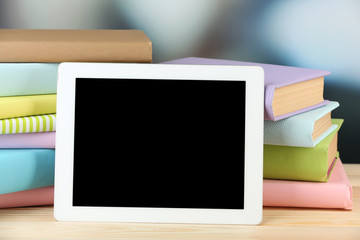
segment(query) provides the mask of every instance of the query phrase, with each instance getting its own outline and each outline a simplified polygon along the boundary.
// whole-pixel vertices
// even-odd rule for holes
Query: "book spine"
[[[37,133],[15,134],[0,134],[0,147],[1,149],[6,148],[6,149],[11,148],[19,149],[28,148],[36,148],[55,149],[55,143],[56,133],[54,132],[39,132]]]
[[[0,62],[34,62],[49,63],[72,62],[124,62],[147,63],[152,61],[152,46],[147,42],[133,42],[127,43],[105,42],[78,42],[74,41],[68,42],[45,41],[40,43],[36,41],[9,41],[7,42],[0,42],[0,47],[1,51],[0,58]]]
[[[46,63],[0,63],[0,97],[11,96],[35,95],[44,94],[55,94],[57,86],[57,76],[58,64]]]
[[[46,115],[38,115],[34,116],[17,118],[5,119],[0,120],[0,135],[5,134],[31,133],[44,132],[48,132],[55,131],[56,129],[56,114],[50,114]]]
[[[48,95],[34,95],[22,96],[4,97],[0,97],[0,119],[14,118],[15,117],[30,116],[47,114],[56,113],[56,100],[57,94],[50,94]]]
[[[0,194],[5,194],[9,193],[54,185],[54,176],[55,154],[55,150],[51,149],[15,149],[11,150],[7,149],[0,149]]]
[[[54,186],[49,186],[47,187],[39,188],[28,190],[16,192],[5,194],[1,194],[0,197],[0,208],[20,207],[29,206],[52,205],[54,202]]]
[[[273,111],[272,105],[274,93],[275,91],[275,87],[271,85],[265,85],[264,96],[264,120],[268,120],[275,121],[275,117]]]

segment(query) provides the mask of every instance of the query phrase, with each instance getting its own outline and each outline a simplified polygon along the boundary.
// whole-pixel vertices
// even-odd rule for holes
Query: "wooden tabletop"
[[[216,225],[175,224],[111,223],[67,222],[57,222],[53,217],[53,206],[0,209],[0,239],[185,239],[216,239],[220,240],[231,239],[312,239],[331,240],[360,239],[360,164],[343,164],[353,187],[353,193],[354,207],[352,211],[340,210],[291,208],[277,208],[265,207],[263,213],[263,222],[257,226]]]

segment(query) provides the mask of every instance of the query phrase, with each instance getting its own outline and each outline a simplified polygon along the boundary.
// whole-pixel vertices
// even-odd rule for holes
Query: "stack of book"
[[[0,141],[0,208],[37,205],[53,204],[54,167],[55,161],[56,102],[57,72],[59,62],[152,62],[152,44],[149,38],[142,31],[136,30],[36,30],[0,29],[0,36]]]
[[[352,188],[339,157],[339,153],[337,148],[338,132],[343,122],[343,119],[331,119],[331,112],[339,106],[338,102],[324,100],[323,96],[324,88],[324,76],[331,74],[327,71],[277,65],[191,57],[165,62],[172,64],[197,64],[224,65],[261,66],[265,71],[264,134],[264,167],[263,202],[264,206],[299,207],[331,208],[352,209]]]
[[[0,63],[0,109],[0,207],[11,207],[24,205],[32,205],[33,203],[44,204],[49,204],[52,199],[52,186],[54,182],[55,147],[56,111],[56,98],[57,64],[25,63]],[[6,57],[1,59],[6,62]]]

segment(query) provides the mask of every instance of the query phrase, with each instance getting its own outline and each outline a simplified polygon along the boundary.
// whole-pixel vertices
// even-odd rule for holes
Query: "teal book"
[[[264,173],[263,177],[267,179],[294,180],[304,181],[327,182],[328,179],[331,173],[332,168],[335,164],[335,160],[338,155],[337,148],[337,140],[338,132],[343,122],[343,119],[332,119],[332,123],[338,125],[337,129],[326,137],[314,148],[298,147],[270,145],[264,145],[264,167],[263,171]]]
[[[331,112],[339,106],[338,102],[331,101],[325,106],[296,115],[292,117],[274,122],[274,121],[265,120],[264,125],[264,144],[288,146],[303,147],[315,147],[319,143],[327,136],[331,133],[336,130],[337,126],[336,124],[332,124],[331,119]]]
[[[54,175],[55,153],[55,149],[0,149],[0,194],[4,194],[21,191],[54,185]]]
[[[13,96],[31,95],[48,94],[55,94],[57,86],[57,72],[59,64],[55,63],[0,63],[0,97]]]

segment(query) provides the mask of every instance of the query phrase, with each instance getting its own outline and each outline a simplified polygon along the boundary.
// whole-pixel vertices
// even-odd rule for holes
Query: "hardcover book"
[[[0,135],[5,134],[10,134],[29,133],[44,132],[48,132],[55,131],[56,129],[56,114],[49,114],[47,115],[40,115],[25,117],[6,119],[4,119],[0,120]]]
[[[55,136],[56,132],[52,131],[53,132],[38,132],[32,133],[10,134],[0,134],[0,148],[17,148],[15,149],[24,148],[44,148],[55,149]]]
[[[335,208],[351,210],[353,206],[352,193],[352,187],[350,182],[343,167],[341,160],[337,159],[336,163],[333,168],[331,176],[329,178],[328,182],[324,183],[297,181],[274,180],[264,179],[263,182],[263,206],[290,207],[325,208]]]
[[[48,94],[56,94],[57,84],[57,73],[59,64],[53,63],[0,63],[0,97],[13,96],[33,95]]]
[[[254,66],[259,66],[263,68],[265,73],[264,111],[264,119],[276,121],[282,119],[326,105],[328,101],[324,100],[323,96],[324,86],[324,76],[329,75],[328,71],[279,65],[265,64],[259,63],[225,60],[202,58],[190,57],[166,62],[163,62],[167,64],[188,64],[211,65],[231,65]]]
[[[0,194],[0,208],[23,207],[29,206],[52,205],[54,202],[54,188],[53,186],[49,186],[47,187],[37,188],[29,190],[22,191],[5,194]]]
[[[265,179],[299,180],[302,181],[311,181],[326,182],[330,175],[333,164],[333,161],[337,155],[337,141],[338,131],[342,124],[343,120],[341,119],[333,119],[331,123],[338,125],[337,129],[326,137],[314,148],[299,147],[268,145],[264,145],[264,168],[263,170]]]
[[[152,43],[142,30],[82,30],[48,29],[44,30],[38,29],[0,29],[0,62],[52,62],[54,63],[67,62],[152,62]]]
[[[278,121],[272,121],[266,120],[264,123],[264,144],[304,147],[314,147],[328,135],[336,129],[337,125],[331,123],[331,112],[339,106],[339,102],[330,102],[328,105],[288,118]]]
[[[51,149],[0,149],[0,194],[4,194],[21,191],[54,185],[55,150]]]
[[[39,115],[48,114],[56,112],[56,94],[51,94],[47,95],[34,95],[18,96],[4,97],[0,97],[0,119],[12,118],[17,117]]]

